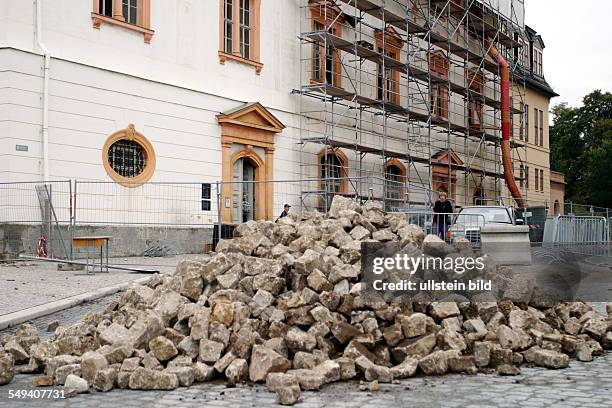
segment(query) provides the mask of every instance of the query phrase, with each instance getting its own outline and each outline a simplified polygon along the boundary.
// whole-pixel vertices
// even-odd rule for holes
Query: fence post
[[[221,233],[222,224],[221,213],[222,209],[221,208],[221,194],[220,185],[219,181],[216,182],[217,200],[217,222],[218,226],[217,235],[217,245],[221,239],[222,234]]]

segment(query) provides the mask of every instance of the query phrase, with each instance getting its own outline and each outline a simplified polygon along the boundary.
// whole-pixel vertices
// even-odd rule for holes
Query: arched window
[[[406,180],[406,170],[404,165],[397,159],[392,159],[387,162],[385,166],[385,207],[386,211],[394,211],[403,206]]]
[[[323,193],[320,195],[319,206],[322,209],[330,206],[334,196],[338,194],[346,194],[348,191],[348,157],[339,149],[326,148],[319,152],[318,156],[319,178],[319,190]]]
[[[326,183],[327,187],[326,190],[331,193],[338,193],[342,192],[343,164],[336,154],[330,152],[327,154],[323,154],[320,159],[321,182]]]

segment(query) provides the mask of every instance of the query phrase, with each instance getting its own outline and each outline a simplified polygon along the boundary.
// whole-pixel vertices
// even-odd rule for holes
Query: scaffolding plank
[[[376,63],[380,65],[384,64],[386,68],[396,70],[403,73],[407,73],[406,64],[398,60],[373,50],[363,45],[353,42],[351,42],[326,31],[318,31],[301,34],[305,37],[318,42],[325,42],[332,47],[362,58]]]
[[[409,20],[404,16],[399,15],[391,11],[386,7],[383,6],[383,2],[379,0],[340,0],[351,7],[354,7],[365,13],[384,21],[384,22],[410,34],[423,33],[428,31],[426,27],[413,21]]]
[[[469,173],[479,174],[492,177],[503,178],[503,173],[499,173],[488,170],[471,167],[469,167],[464,164],[451,163],[444,161],[433,160],[430,158],[411,155],[409,152],[397,151],[389,149],[385,149],[354,143],[331,139],[327,139],[327,145],[334,148],[349,148],[363,154],[373,154],[387,158],[393,158],[402,159],[411,162],[423,164],[429,166],[437,166],[450,167],[455,170],[463,171]]]

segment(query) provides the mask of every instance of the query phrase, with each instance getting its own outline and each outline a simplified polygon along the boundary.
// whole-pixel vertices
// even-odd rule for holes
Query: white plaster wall
[[[53,56],[51,68],[49,149],[51,179],[75,178],[110,181],[102,166],[101,149],[108,135],[132,123],[152,142],[157,154],[157,169],[151,181],[163,182],[172,181],[195,182],[215,181],[221,178],[220,131],[214,115],[246,102],[259,101],[288,127],[277,138],[274,167],[276,180],[294,180],[302,176],[317,177],[316,156],[321,147],[313,144],[302,146],[298,144],[301,136],[323,134],[327,129],[307,121],[312,130],[300,133],[299,98],[290,92],[300,85],[300,69],[305,72],[309,63],[300,66],[300,45],[297,39],[303,19],[300,15],[299,0],[262,0],[261,61],[265,64],[260,76],[255,75],[254,68],[229,61],[224,65],[218,63],[218,1],[175,0],[153,1],[151,21],[155,34],[150,44],[145,44],[142,35],[119,27],[103,24],[100,30],[93,29],[91,19],[91,1],[56,0],[43,2],[43,38]],[[0,180],[33,180],[40,174],[41,70],[42,58],[33,44],[33,2],[0,0],[0,47],[11,47],[0,51],[0,83],[0,139],[1,147]],[[275,214],[285,202],[298,203],[302,186],[297,183],[283,183],[275,191]],[[382,175],[382,158],[369,154],[363,161],[364,173]],[[400,124],[389,147],[400,148],[406,146],[407,129]],[[357,177],[358,158],[353,151],[344,150],[351,161],[349,175]],[[366,134],[360,144],[382,146],[382,137]],[[337,129],[336,138],[355,139],[355,131]],[[410,134],[421,135],[420,146],[411,143],[411,149],[423,149],[423,131],[415,127]],[[302,109],[321,108],[319,104],[304,98]],[[28,144],[29,152],[15,152],[15,144]],[[380,129],[381,118],[371,117],[372,129]],[[300,170],[301,160],[313,164]],[[427,173],[420,169],[420,179],[427,180]],[[302,47],[302,59],[309,52],[308,47]]]

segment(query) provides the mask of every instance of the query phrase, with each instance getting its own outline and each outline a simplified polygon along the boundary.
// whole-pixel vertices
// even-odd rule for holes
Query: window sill
[[[128,23],[124,21],[95,13],[91,13],[93,25],[94,29],[100,29],[101,23],[107,23],[112,25],[116,25],[124,28],[138,32],[143,34],[144,40],[145,43],[149,44],[152,38],[154,31],[150,29],[140,26]]]
[[[256,75],[260,75],[261,71],[263,68],[263,64],[259,62],[248,59],[243,58],[243,57],[232,54],[226,53],[222,51],[218,51],[219,59],[219,64],[224,65],[227,60],[230,60],[247,65],[255,67]]]

